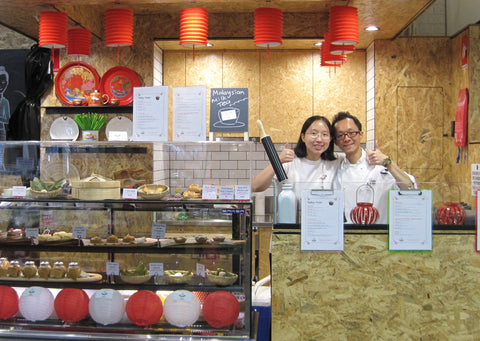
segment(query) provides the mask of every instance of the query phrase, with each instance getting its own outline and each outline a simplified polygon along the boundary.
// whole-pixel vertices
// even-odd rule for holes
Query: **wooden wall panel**
[[[469,81],[469,118],[468,141],[471,143],[480,143],[480,26],[476,25],[477,26],[471,26],[468,33],[469,37],[468,59]]]

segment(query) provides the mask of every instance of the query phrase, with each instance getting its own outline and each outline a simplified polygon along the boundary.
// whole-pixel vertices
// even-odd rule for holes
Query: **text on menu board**
[[[248,132],[248,88],[211,88],[210,123],[210,132]]]

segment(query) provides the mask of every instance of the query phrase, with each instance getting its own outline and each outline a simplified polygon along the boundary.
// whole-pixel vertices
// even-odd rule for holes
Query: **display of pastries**
[[[200,186],[195,184],[191,184],[185,192],[183,192],[183,197],[186,198],[198,199],[202,197],[202,187]]]
[[[117,243],[119,242],[119,238],[115,235],[113,234],[109,236],[106,240],[107,243]]]
[[[131,243],[135,242],[135,237],[130,235],[131,234],[128,234],[126,235],[122,238],[122,242],[127,243]]]

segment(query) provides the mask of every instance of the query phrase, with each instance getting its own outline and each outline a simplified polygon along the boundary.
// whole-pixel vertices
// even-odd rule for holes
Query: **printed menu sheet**
[[[389,249],[393,251],[432,251],[432,194],[431,190],[389,190]]]
[[[156,86],[154,87],[135,87],[134,90],[133,113],[133,141],[168,141],[168,86]]]
[[[301,212],[302,212],[301,223],[301,250],[326,250],[330,251],[335,250],[342,251],[344,248],[344,231],[343,227],[344,201],[344,195],[343,191],[320,190],[312,189],[314,190],[306,190],[302,191]]]
[[[206,141],[206,86],[190,86],[188,87],[177,87],[173,88],[173,141]]]

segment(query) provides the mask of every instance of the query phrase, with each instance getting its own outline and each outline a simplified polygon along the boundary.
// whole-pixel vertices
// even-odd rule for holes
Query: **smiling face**
[[[361,140],[363,136],[363,132],[359,131],[360,130],[355,123],[351,118],[347,118],[336,122],[334,126],[335,136],[335,142],[338,147],[345,153],[348,158],[360,155],[361,157]],[[352,133],[356,136],[349,137],[346,133]]]
[[[323,153],[328,149],[330,142],[332,138],[329,131],[328,126],[321,120],[316,120],[309,126],[305,133],[301,134],[302,141],[305,143],[307,154],[306,158],[310,160],[316,160],[320,159],[322,153]]]

